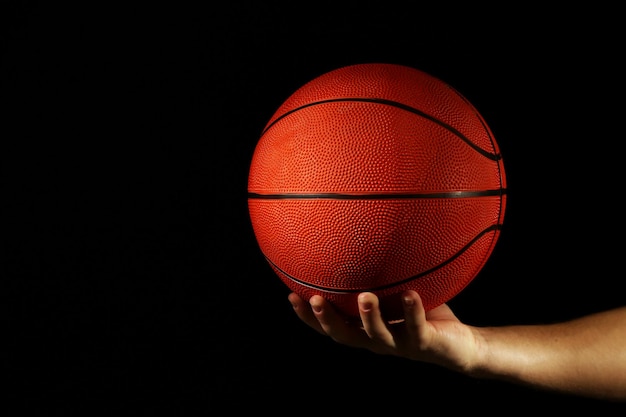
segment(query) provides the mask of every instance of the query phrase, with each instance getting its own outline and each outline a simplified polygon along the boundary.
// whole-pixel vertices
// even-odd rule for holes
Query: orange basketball
[[[399,293],[408,289],[417,290],[429,310],[453,298],[477,276],[491,255],[500,234],[506,203],[506,179],[501,154],[490,128],[473,105],[453,88],[435,77],[414,68],[394,64],[372,63],[343,67],[317,77],[294,92],[278,109],[264,128],[252,157],[248,181],[248,205],[251,222],[259,247],[272,269],[290,289],[306,299],[317,293],[330,301],[347,318],[358,318],[357,294],[369,290],[379,296],[383,313],[389,321],[403,318]]]

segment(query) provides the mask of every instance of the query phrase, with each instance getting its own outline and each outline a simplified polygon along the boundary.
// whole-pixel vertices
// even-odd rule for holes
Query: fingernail
[[[314,312],[318,313],[322,311],[322,307],[318,305],[312,305],[312,310],[313,308]]]
[[[414,305],[414,301],[411,297],[405,296],[407,297],[403,297],[403,301],[405,305],[410,306]]]
[[[360,304],[360,309],[365,312],[367,312],[371,311],[372,307],[372,303],[368,302],[364,302]]]
[[[372,304],[371,302],[366,300],[365,297],[360,296],[358,300],[360,310],[365,312],[369,312],[372,308]]]

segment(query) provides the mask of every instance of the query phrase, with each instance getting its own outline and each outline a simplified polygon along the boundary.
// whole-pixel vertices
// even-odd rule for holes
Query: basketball
[[[265,125],[252,155],[248,179],[248,207],[252,228],[261,252],[274,272],[289,289],[307,300],[314,294],[322,295],[347,319],[358,319],[357,295],[368,290],[379,297],[384,318],[390,321],[403,319],[400,293],[411,288],[419,293],[428,311],[454,298],[478,275],[492,254],[501,232],[506,204],[506,181],[502,157],[492,131],[474,106],[450,85],[418,69],[397,64],[369,63],[342,67],[323,74],[303,85],[284,101]]]

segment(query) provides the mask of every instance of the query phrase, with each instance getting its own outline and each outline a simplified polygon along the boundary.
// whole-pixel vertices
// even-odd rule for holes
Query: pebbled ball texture
[[[259,247],[273,270],[288,287],[306,299],[315,294],[323,295],[348,319],[359,319],[356,298],[361,291],[373,291],[380,297],[384,315],[390,321],[402,318],[399,293],[409,288],[419,292],[428,310],[450,300],[475,278],[491,255],[500,233],[506,205],[506,182],[502,158],[492,132],[474,106],[449,85],[417,69],[398,65],[373,63],[348,66],[326,73],[304,85],[286,100],[267,123],[253,154],[248,181],[248,204],[251,222]]]

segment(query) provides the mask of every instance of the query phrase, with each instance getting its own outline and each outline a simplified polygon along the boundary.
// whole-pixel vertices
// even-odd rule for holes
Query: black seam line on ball
[[[496,154],[490,153],[479,147],[471,141],[460,132],[451,126],[419,110],[404,104],[389,100],[381,99],[359,98],[342,98],[338,99],[332,99],[315,102],[304,105],[284,113],[264,129],[261,135],[262,136],[275,124],[280,120],[293,113],[305,108],[325,103],[340,102],[369,102],[393,106],[413,113],[429,120],[439,125],[453,133],[482,155],[492,160],[497,161],[501,159],[501,154]]]
[[[248,199],[277,200],[284,199],[288,200],[309,199],[351,200],[384,200],[407,199],[445,199],[466,198],[485,197],[500,196],[506,193],[506,189],[497,189],[493,190],[441,192],[439,193],[392,193],[354,194],[332,193],[282,193],[272,194],[248,193]]]
[[[400,281],[393,282],[385,285],[370,288],[348,289],[341,289],[312,284],[301,280],[285,272],[269,259],[266,257],[267,261],[282,274],[294,282],[302,286],[330,293],[343,294],[380,291],[393,287],[399,286],[421,278],[443,267],[452,262],[460,256],[466,251],[477,241],[484,235],[501,229],[502,225],[501,224],[497,224],[491,226],[484,230],[458,252],[444,262],[428,270]]]

